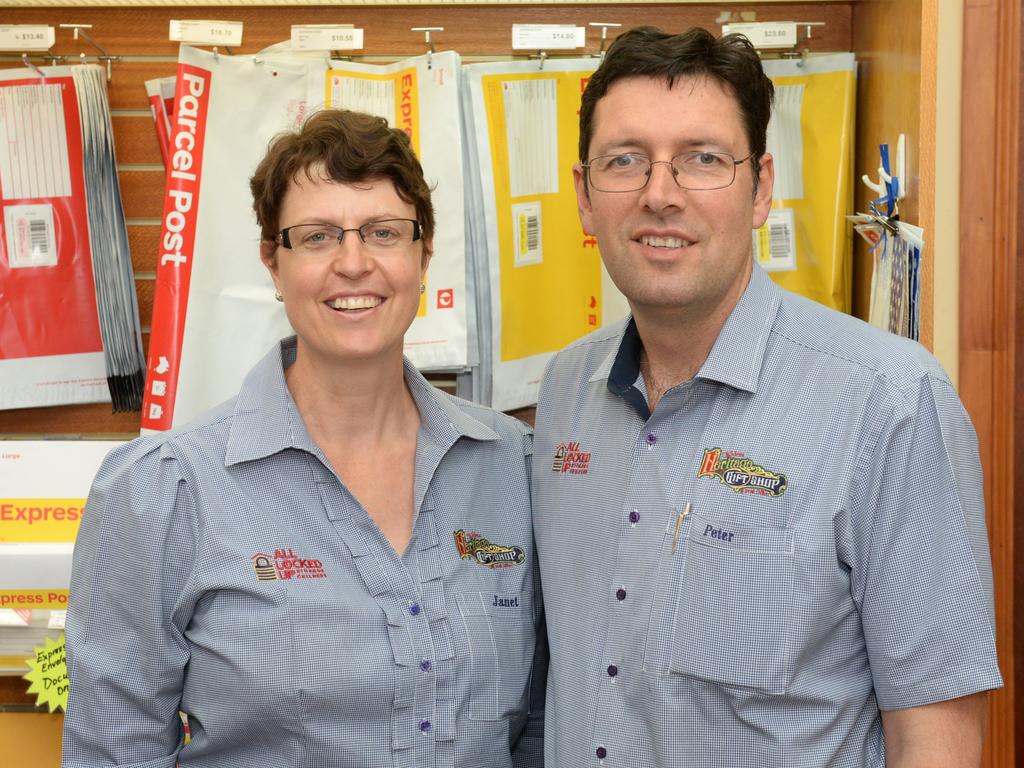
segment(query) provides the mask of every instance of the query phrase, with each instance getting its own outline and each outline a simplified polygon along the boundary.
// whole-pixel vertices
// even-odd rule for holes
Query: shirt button
[[[649,446],[653,446],[657,441],[657,436],[653,433],[647,433],[645,440]]]
[[[603,760],[607,755],[607,751],[604,746],[599,746],[596,750],[596,755],[599,759]]]
[[[420,663],[420,669],[424,672],[429,672],[432,667],[432,662],[428,659],[423,659]]]
[[[613,664],[608,666],[607,671],[608,675],[614,678],[618,673],[618,669],[616,665]]]
[[[640,519],[640,515],[638,510],[633,509],[629,514],[629,521],[635,525]]]
[[[432,726],[429,720],[424,719],[419,722],[419,730],[424,733],[429,732]]]
[[[409,613],[413,616],[418,616],[421,611],[421,607],[416,603],[411,603],[408,609]]]
[[[621,601],[625,599],[627,594],[625,589],[620,587],[616,591],[615,595],[618,600]]]

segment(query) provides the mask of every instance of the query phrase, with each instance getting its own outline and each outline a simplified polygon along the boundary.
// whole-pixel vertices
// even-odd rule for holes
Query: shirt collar
[[[460,436],[478,440],[500,440],[501,436],[491,428],[468,413],[460,407],[455,399],[440,391],[426,380],[407,358],[403,361],[405,379],[419,411],[422,429],[438,443],[453,444]]]
[[[267,353],[247,374],[237,396],[227,443],[225,462],[226,466],[271,455],[287,448],[300,448],[311,452],[314,445],[286,384],[285,371],[295,360],[297,351],[296,337],[292,336],[284,339]]]
[[[774,325],[781,301],[781,291],[762,268],[755,263],[747,286],[719,334],[708,357],[695,377],[719,382],[746,391],[755,393],[771,329]],[[629,318],[622,330],[618,343],[590,378],[591,382],[607,379],[609,391],[623,397],[632,388],[639,375],[639,365],[642,343],[633,318]]]
[[[761,267],[755,261],[749,283],[736,306],[730,314],[705,362],[698,373],[698,377],[719,382],[752,393],[756,392],[769,337],[777,316],[781,302],[781,290]]]
[[[318,452],[290,393],[285,378],[285,371],[295,360],[297,348],[296,336],[281,340],[245,377],[235,404],[227,445],[225,461],[226,466],[271,455],[287,448],[297,448],[313,453]],[[497,440],[501,437],[492,429],[459,408],[455,402],[428,382],[409,360],[404,359],[404,375],[420,414],[422,427],[435,442],[451,446],[460,437],[482,440]]]

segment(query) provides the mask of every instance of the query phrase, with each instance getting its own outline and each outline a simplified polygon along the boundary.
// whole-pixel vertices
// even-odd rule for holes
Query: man
[[[1002,685],[995,657],[990,568],[976,437],[956,394],[938,363],[919,346],[777,288],[751,257],[751,230],[764,223],[772,200],[773,160],[765,150],[773,90],[751,45],[735,35],[717,40],[702,29],[674,36],[643,27],[619,37],[586,87],[581,110],[580,160],[574,175],[583,229],[596,236],[606,268],[632,307],[631,319],[575,342],[552,361],[541,388],[534,456],[535,521],[552,657],[547,704],[546,763],[555,767],[763,768],[767,766],[972,766],[980,761],[986,690]]]

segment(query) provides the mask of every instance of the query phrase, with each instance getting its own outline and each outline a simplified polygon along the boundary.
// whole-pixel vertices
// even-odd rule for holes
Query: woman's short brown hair
[[[349,110],[331,109],[314,113],[299,130],[280,134],[271,141],[268,151],[250,180],[254,209],[264,242],[274,242],[280,228],[279,215],[289,184],[303,172],[308,179],[321,178],[348,184],[374,179],[389,179],[402,200],[414,206],[424,242],[431,243],[435,224],[430,188],[424,178],[422,167],[413,150],[409,137],[404,131],[390,127],[383,118]]]

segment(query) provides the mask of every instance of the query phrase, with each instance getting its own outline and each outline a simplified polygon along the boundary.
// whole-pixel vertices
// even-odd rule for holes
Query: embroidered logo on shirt
[[[720,483],[730,488],[735,492],[764,495],[776,497],[784,494],[787,488],[787,479],[785,475],[773,472],[757,464],[738,451],[726,451],[717,448],[705,450],[697,478],[708,477],[717,478]]]
[[[262,553],[256,553],[251,558],[258,580],[286,580],[295,579],[326,578],[326,573],[321,561],[314,559],[305,559],[295,554],[293,550],[289,549],[275,549],[273,556]]]
[[[507,546],[495,544],[475,533],[467,533],[461,529],[453,533],[460,559],[468,559],[492,569],[513,567],[525,562],[525,552],[521,546]]]
[[[552,470],[557,473],[580,474],[587,474],[589,470],[589,463],[591,459],[591,453],[582,451],[578,441],[572,441],[565,443],[560,443],[556,448],[552,466]]]

